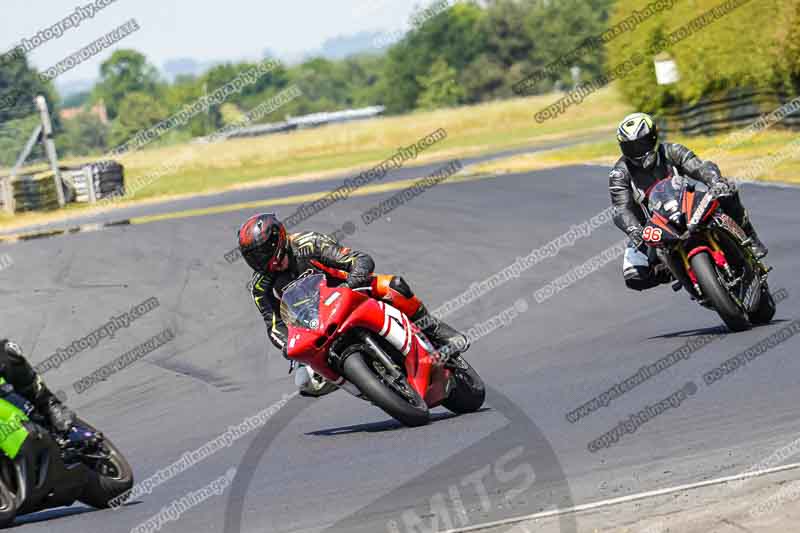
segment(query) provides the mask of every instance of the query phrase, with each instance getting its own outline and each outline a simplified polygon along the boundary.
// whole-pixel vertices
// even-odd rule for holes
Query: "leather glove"
[[[351,277],[347,277],[349,278],[345,281],[345,285],[351,289],[354,290],[371,287],[372,281],[372,277],[359,277],[355,278]]]
[[[632,226],[627,229],[627,233],[631,240],[634,246],[640,251],[644,253],[648,253],[648,248],[644,241],[643,234],[644,227],[639,226]]]
[[[724,178],[720,177],[713,182],[710,188],[712,195],[716,198],[721,198],[731,196],[736,193],[736,184]]]

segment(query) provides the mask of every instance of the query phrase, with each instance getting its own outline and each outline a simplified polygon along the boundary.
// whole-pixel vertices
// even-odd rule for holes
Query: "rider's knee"
[[[403,296],[407,298],[413,298],[414,294],[410,287],[403,277],[399,276],[393,276],[388,286]]]
[[[625,283],[628,288],[639,292],[647,290],[652,288],[657,285],[650,281],[642,279],[625,279]]]

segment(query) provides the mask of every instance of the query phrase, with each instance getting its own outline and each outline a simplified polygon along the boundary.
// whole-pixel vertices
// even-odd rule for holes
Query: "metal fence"
[[[751,91],[743,90],[730,94],[729,96],[703,99],[694,104],[677,106],[658,117],[658,127],[668,135],[710,135],[729,132],[751,125],[761,117],[785,106],[787,114],[779,120],[782,127],[793,129],[800,129],[800,105],[794,106],[792,102],[796,95],[771,91]],[[793,107],[792,114],[789,114],[789,107]]]
[[[386,109],[382,106],[371,106],[371,107],[333,112],[324,112],[289,118],[281,122],[260,124],[244,127],[227,134],[225,138],[251,137],[261,136],[330,124],[346,122],[371,118],[381,115]],[[197,141],[202,142],[203,138]]]

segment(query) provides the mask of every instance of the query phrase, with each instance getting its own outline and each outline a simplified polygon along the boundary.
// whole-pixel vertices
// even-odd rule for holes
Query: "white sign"
[[[676,64],[674,60],[670,58],[671,59],[658,59],[654,61],[656,77],[659,85],[667,85],[677,83],[680,79],[680,75]]]

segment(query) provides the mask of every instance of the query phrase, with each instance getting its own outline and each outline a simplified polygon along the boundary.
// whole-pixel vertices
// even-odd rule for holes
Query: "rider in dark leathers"
[[[0,342],[0,375],[13,387],[13,392],[18,394],[30,402],[38,411],[46,416],[53,429],[62,433],[69,431],[75,423],[75,414],[58,400],[49,390],[35,371],[24,357],[20,348],[17,344],[3,338]],[[3,389],[2,394],[8,394],[12,391]]]
[[[287,234],[283,225],[273,214],[260,214],[252,217],[242,225],[238,234],[240,251],[247,263],[255,271],[252,281],[252,297],[267,326],[269,338],[273,345],[285,354],[287,328],[280,315],[280,301],[283,288],[309,269],[329,274],[333,271],[346,272],[346,279],[330,281],[343,283],[352,289],[368,291],[372,296],[387,302],[398,308],[419,326],[437,349],[449,345],[457,348],[460,353],[468,348],[468,338],[429,313],[404,279],[399,276],[374,274],[375,261],[367,254],[342,246],[333,238],[322,233],[310,232]],[[313,381],[321,376],[311,375],[311,387],[300,386],[303,395],[317,396],[315,389],[330,393],[331,388],[323,388]],[[296,379],[302,386],[306,381]]]
[[[614,166],[609,176],[609,187],[614,213],[614,223],[630,237],[631,241],[625,255],[623,270],[626,285],[632,289],[642,291],[670,281],[671,277],[667,269],[660,264],[654,252],[644,245],[642,235],[646,219],[643,207],[651,187],[659,181],[677,173],[701,182],[718,193],[722,209],[737,222],[748,235],[751,247],[757,257],[763,257],[769,252],[758,236],[741,201],[736,185],[723,177],[718,166],[714,162],[700,160],[691,150],[678,143],[658,143],[658,130],[652,118],[644,113],[635,113],[625,118],[619,126],[617,135],[623,155]]]

